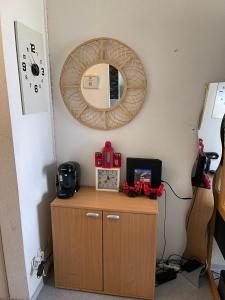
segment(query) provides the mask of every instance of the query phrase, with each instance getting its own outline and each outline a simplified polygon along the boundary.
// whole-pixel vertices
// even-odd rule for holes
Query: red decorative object
[[[136,181],[134,186],[129,186],[127,182],[124,183],[122,187],[123,191],[123,192],[127,192],[129,197],[135,197],[142,194],[142,192],[148,197],[154,199],[155,199],[158,197],[162,196],[162,195],[164,191],[164,185],[162,184],[157,188],[151,188],[153,187],[149,186],[149,183],[147,182]]]
[[[209,189],[211,189],[211,181],[208,175],[207,175],[204,171],[202,180],[203,182],[204,188]]]
[[[113,149],[110,141],[106,141],[105,144],[104,149],[103,147],[102,152],[96,152],[95,155],[95,165],[96,167],[109,168],[120,168],[121,166],[121,153],[114,153],[114,151]]]
[[[121,154],[119,153],[114,153],[113,158],[113,163],[115,168],[120,168],[121,166]]]
[[[105,147],[102,150],[102,167],[105,168],[113,168],[113,149],[111,145],[111,142],[110,141],[106,141],[105,143]]]
[[[204,146],[203,139],[199,138],[199,154],[203,155],[204,153]]]
[[[102,153],[100,152],[96,152],[95,155],[95,166],[97,167],[101,167],[102,165]]]
[[[207,189],[211,189],[211,182],[210,178],[205,171],[205,166],[204,169],[202,176],[202,179],[203,187]],[[199,152],[198,156],[205,156],[204,147],[204,143],[203,139],[199,138]]]

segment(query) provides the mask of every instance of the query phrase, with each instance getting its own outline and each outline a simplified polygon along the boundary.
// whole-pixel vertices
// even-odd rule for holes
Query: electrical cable
[[[212,275],[214,280],[219,280],[221,276],[220,273],[221,272],[218,272],[211,270]],[[217,276],[219,277],[216,277]]]
[[[165,194],[165,206],[164,211],[165,209],[164,216],[164,234],[163,232],[164,240],[164,244],[161,259],[159,259],[157,264],[159,264],[164,261],[164,257],[167,243],[166,234],[166,228],[167,210],[167,194],[166,190],[164,190]],[[176,197],[183,200],[190,200],[193,198],[191,197],[181,197],[177,195],[177,194],[168,182],[164,180],[161,180],[162,182],[167,184]],[[181,261],[186,258],[183,258],[182,256],[175,254],[171,254],[166,261],[167,261],[168,263],[172,256],[176,256],[180,258],[179,262],[181,265]]]
[[[221,278],[219,277],[217,277],[212,279],[216,280],[219,280]]]
[[[212,275],[214,280],[219,280],[221,276],[220,273],[215,271],[211,270]],[[217,276],[218,276],[218,277],[217,278]]]
[[[167,184],[170,188],[171,190],[177,198],[184,200],[190,200],[193,198],[191,197],[181,197],[178,195],[177,194],[168,182],[164,180],[161,180],[162,182]]]

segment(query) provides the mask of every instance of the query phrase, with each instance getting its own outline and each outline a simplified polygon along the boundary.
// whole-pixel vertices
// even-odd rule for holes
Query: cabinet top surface
[[[112,192],[96,191],[94,187],[81,187],[78,193],[75,194],[73,198],[65,199],[60,199],[56,198],[51,204],[51,207],[58,207],[77,208],[92,209],[99,210],[116,211],[137,213],[152,214],[158,214],[158,204],[157,200],[151,200],[144,196],[140,196],[135,198],[129,198],[126,194],[119,192]]]

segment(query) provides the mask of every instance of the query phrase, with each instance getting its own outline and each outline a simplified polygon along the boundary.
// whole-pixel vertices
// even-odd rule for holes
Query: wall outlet
[[[30,274],[33,275],[34,272],[38,270],[38,268],[42,261],[44,261],[45,257],[45,254],[43,250],[39,249],[39,250],[36,256],[33,257],[31,263],[31,270]]]

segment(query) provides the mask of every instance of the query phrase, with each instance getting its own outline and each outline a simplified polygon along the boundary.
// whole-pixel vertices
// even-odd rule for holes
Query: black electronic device
[[[221,300],[225,300],[225,270],[221,270],[220,275],[219,283],[218,285],[218,289],[220,296]]]
[[[204,172],[206,174],[210,172],[211,170],[210,171],[211,160],[214,159],[214,160],[219,158],[219,156],[217,153],[213,152],[202,152],[204,153],[199,153],[199,155],[194,166],[192,173],[193,173],[192,180],[192,185],[195,186],[200,187],[204,187],[203,176]]]
[[[200,153],[194,165],[192,172],[192,184],[193,186],[202,187],[204,186],[203,181],[203,176],[206,163],[207,159],[205,155]]]
[[[158,285],[162,284],[169,281],[176,279],[177,275],[177,274],[174,270],[170,269],[169,270],[165,270],[159,271],[156,273],[156,281]]]
[[[69,198],[73,196],[75,192],[79,191],[80,185],[80,167],[79,163],[70,161],[62,164],[58,167],[58,173],[56,176],[56,180],[57,194],[58,198]]]
[[[135,170],[139,170],[141,169],[145,170],[149,170],[151,174],[151,187],[153,188],[157,188],[160,186],[161,182],[162,165],[162,161],[158,159],[135,158],[127,158],[127,166],[126,170],[127,170],[126,176],[127,182],[129,186],[134,186],[134,182]]]
[[[191,272],[202,266],[203,266],[202,263],[201,264],[198,260],[194,259],[190,259],[192,260],[189,260],[182,265],[182,270],[186,271],[187,272]]]
[[[222,253],[224,260],[225,258],[225,237],[224,233],[225,227],[225,221],[224,219],[218,210],[217,209],[216,216],[215,227],[214,236],[219,247],[220,251]]]

